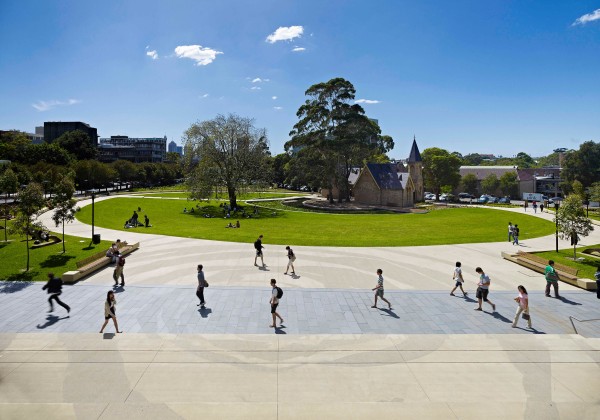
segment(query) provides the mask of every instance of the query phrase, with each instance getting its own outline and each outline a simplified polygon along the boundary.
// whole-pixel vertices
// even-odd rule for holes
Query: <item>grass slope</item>
[[[583,254],[582,252],[587,249],[600,248],[600,244],[583,247],[576,247],[578,258],[582,257],[586,260],[577,262],[573,261],[573,250],[572,248],[561,250],[557,253],[555,251],[541,252],[535,254],[549,260],[551,259],[558,263],[578,269],[578,277],[583,278],[594,279],[595,268],[600,266],[600,259],[596,258],[587,254]]]
[[[96,203],[95,216],[95,225],[123,231],[124,221],[132,215],[134,209],[141,207],[140,221],[146,213],[154,227],[148,228],[135,228],[136,232],[144,232],[184,237],[240,242],[253,242],[259,234],[265,235],[265,244],[282,244],[328,246],[406,246],[490,242],[506,240],[508,220],[520,225],[522,240],[551,234],[555,228],[551,222],[521,214],[477,208],[463,208],[438,210],[425,214],[371,214],[349,215],[327,214],[261,209],[258,218],[242,219],[240,215],[241,229],[226,229],[226,223],[236,221],[235,215],[232,219],[223,219],[221,210],[215,205],[205,206],[193,214],[183,214],[184,204],[179,201],[120,197]],[[86,206],[77,214],[77,218],[84,223],[91,223],[91,206]],[[205,218],[201,215],[208,212],[220,216],[215,218]]]
[[[30,250],[30,270],[25,273],[27,254],[26,245],[24,239],[13,235],[9,235],[9,242],[4,242],[4,233],[3,228],[0,232],[0,280],[47,280],[46,273],[53,272],[58,276],[67,271],[76,269],[76,262],[96,253],[107,249],[112,243],[108,241],[103,241],[97,245],[91,244],[89,239],[70,236],[65,235],[66,254],[62,254],[62,244],[58,243]],[[54,233],[57,237],[62,238],[61,234]],[[29,245],[34,245],[32,240]]]

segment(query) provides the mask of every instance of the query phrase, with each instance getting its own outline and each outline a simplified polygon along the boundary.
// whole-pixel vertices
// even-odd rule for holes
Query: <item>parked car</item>
[[[471,194],[462,192],[464,193],[459,193],[458,196],[461,199],[470,199],[477,198]]]
[[[508,197],[504,197],[502,198],[497,202],[500,204],[510,204],[511,202],[510,198]]]
[[[488,203],[498,203],[499,201],[499,199],[497,197],[493,196],[489,196],[488,201]]]
[[[440,196],[439,200],[442,201],[449,201],[447,202],[453,201],[455,196],[453,194],[449,194],[445,193],[441,195]]]
[[[484,194],[480,196],[478,200],[479,203],[484,204],[488,202],[490,197],[490,196]]]
[[[435,194],[429,193],[425,193],[425,200],[435,200],[436,197]]]

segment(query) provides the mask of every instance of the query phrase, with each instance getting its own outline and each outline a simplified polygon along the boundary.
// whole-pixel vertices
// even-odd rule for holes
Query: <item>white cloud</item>
[[[303,30],[304,30],[302,26],[291,26],[289,27],[279,27],[275,32],[271,34],[266,38],[266,42],[273,43],[280,41],[291,40],[295,38],[299,37],[303,34]]]
[[[299,47],[297,46],[292,49],[292,52],[299,52],[304,51],[307,49],[303,47]]]
[[[177,46],[174,51],[178,58],[187,58],[191,59],[195,61],[197,66],[202,66],[207,65],[213,62],[218,54],[222,54],[224,53],[207,47],[203,47],[199,45],[187,45],[185,46]]]
[[[273,107],[273,109],[278,110],[282,110],[283,108],[279,106],[275,106],[277,107]]]
[[[378,100],[360,99],[359,100],[355,100],[355,103],[358,104],[364,103],[365,104],[376,104],[381,102]]]
[[[69,99],[66,101],[60,101],[56,100],[46,101],[39,101],[31,106],[40,111],[46,111],[54,108],[58,106],[68,106],[80,103],[82,101],[75,99]]]
[[[199,98],[205,98],[209,97],[209,94],[207,93],[204,94],[199,96]]]
[[[253,81],[250,82],[255,83],[268,82],[271,80],[269,79],[262,79],[258,77],[251,80]]]
[[[146,54],[148,56],[154,60],[158,59],[159,57],[156,50],[150,50],[152,51],[147,51]]]
[[[576,19],[572,25],[573,26],[586,24],[586,23],[598,20],[600,20],[600,9],[596,9],[596,10],[590,13],[583,15],[577,19]]]
[[[261,87],[258,86],[254,86],[249,89],[253,90],[261,90]]]
[[[279,97],[276,96],[272,96],[272,99],[275,100]]]

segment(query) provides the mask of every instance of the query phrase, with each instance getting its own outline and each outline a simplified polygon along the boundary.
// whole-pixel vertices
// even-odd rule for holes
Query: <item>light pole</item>
[[[558,232],[559,234],[558,227],[558,210],[560,206],[558,201],[555,201],[554,203],[555,211],[555,215],[556,231],[555,235],[556,245],[556,250],[557,254],[559,252],[558,245]]]
[[[92,240],[93,242],[95,235],[94,237],[95,230],[94,232],[95,227],[94,223],[95,213],[95,192],[93,189],[91,193],[92,201]]]

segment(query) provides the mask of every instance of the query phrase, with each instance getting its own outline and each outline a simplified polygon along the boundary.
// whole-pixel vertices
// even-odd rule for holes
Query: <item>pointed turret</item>
[[[409,157],[407,161],[408,162],[422,162],[422,160],[416,141],[416,135],[413,139],[413,142]]]

